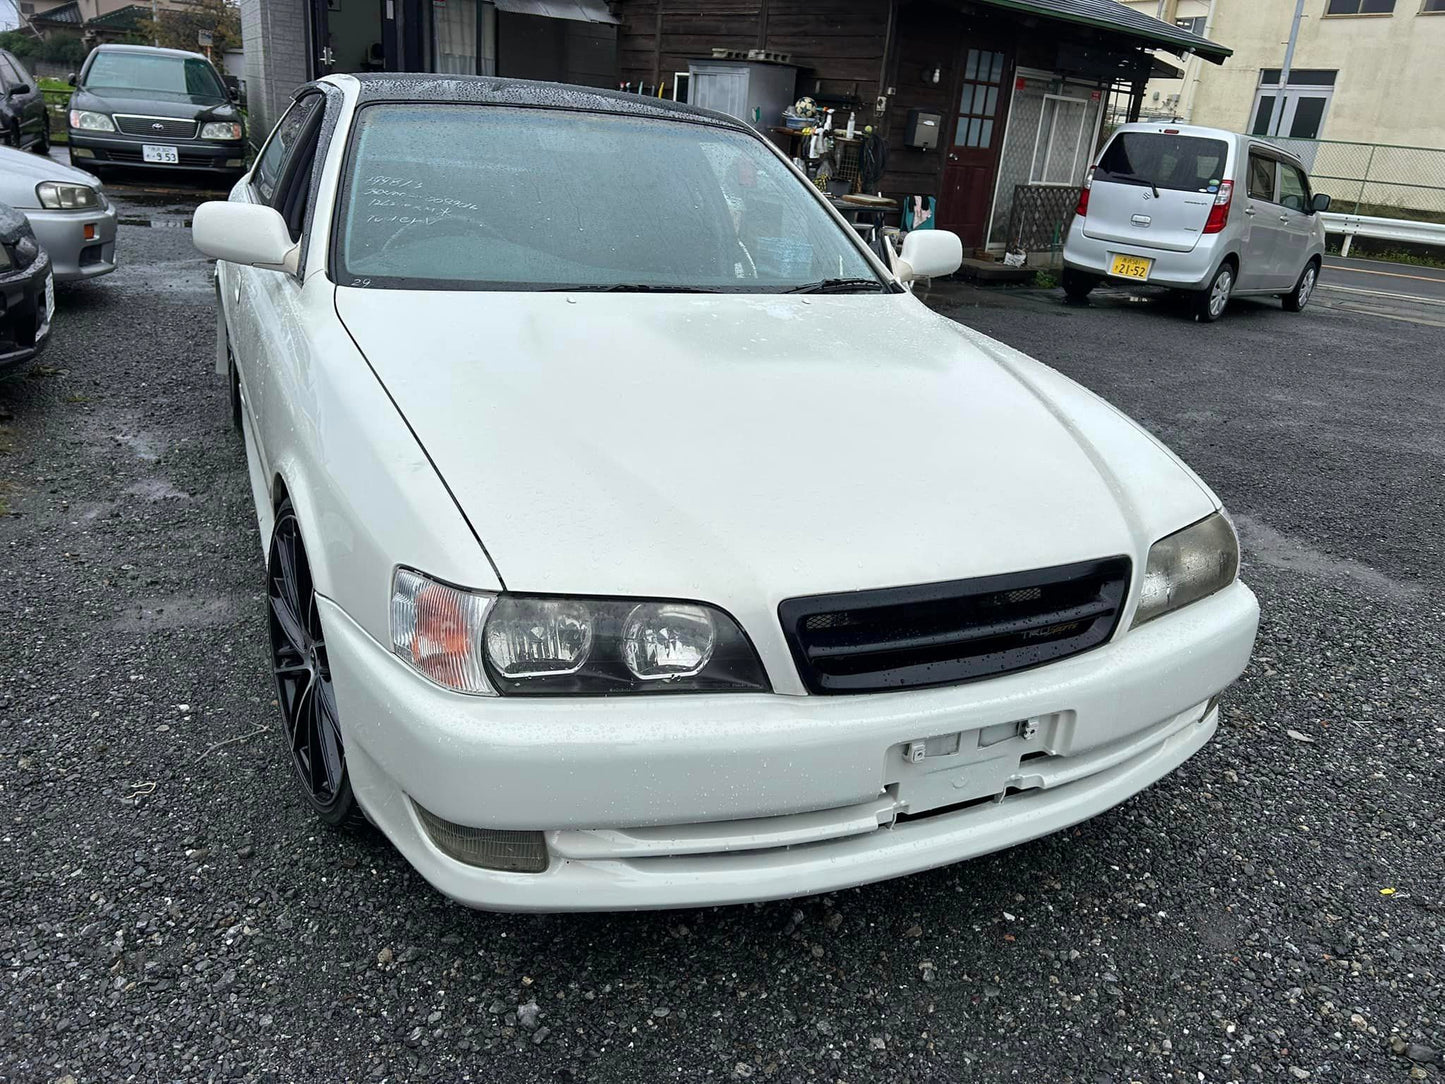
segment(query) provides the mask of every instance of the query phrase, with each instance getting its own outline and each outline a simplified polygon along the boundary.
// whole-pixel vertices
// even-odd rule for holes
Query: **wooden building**
[[[690,62],[711,58],[718,49],[746,57],[754,49],[797,66],[796,93],[835,108],[839,127],[853,114],[858,131],[870,124],[886,142],[886,165],[878,189],[888,197],[934,197],[937,226],[958,231],[968,249],[1000,251],[1021,232],[1015,202],[1050,230],[1073,207],[1072,196],[1098,144],[1111,95],[1128,95],[1136,112],[1149,76],[1171,69],[1150,52],[1154,47],[1222,62],[1231,50],[1109,0],[614,0],[620,83],[669,97],[685,95]],[[917,149],[904,144],[911,110],[938,114],[941,132],[936,149]],[[765,116],[756,122],[792,154],[800,141],[774,129],[782,119]]]

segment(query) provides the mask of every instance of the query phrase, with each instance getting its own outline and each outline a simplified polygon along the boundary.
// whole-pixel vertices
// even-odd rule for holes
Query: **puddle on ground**
[[[1415,597],[1419,590],[1418,585],[1394,580],[1375,569],[1356,561],[1337,557],[1289,536],[1250,516],[1235,513],[1233,517],[1241,537],[1241,543],[1246,561],[1255,561],[1274,568],[1332,580],[1353,583],[1371,594],[1388,598],[1394,601],[1406,601]]]
[[[190,494],[175,487],[168,480],[161,478],[142,479],[126,487],[124,491],[127,495],[137,496],[152,502],[170,499],[189,500]]]
[[[153,462],[159,459],[165,448],[164,442],[156,435],[144,432],[127,432],[113,435],[112,439],[129,448],[139,458],[146,461]]]
[[[146,632],[161,629],[191,629],[223,626],[233,623],[240,612],[237,600],[231,597],[203,598],[178,596],[145,600],[113,622],[112,627],[122,630]]]

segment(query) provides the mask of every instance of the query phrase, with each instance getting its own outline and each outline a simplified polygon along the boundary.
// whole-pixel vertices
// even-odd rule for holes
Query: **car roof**
[[[107,43],[95,47],[97,52],[150,54],[207,60],[204,54],[191,51],[161,47],[114,43]]]
[[[1303,166],[1302,159],[1291,151],[1263,137],[1253,136],[1228,130],[1178,122],[1156,121],[1127,122],[1118,126],[1113,134],[1124,132],[1145,132],[1160,133],[1166,131],[1192,137],[1221,139],[1245,148],[1256,148]]]
[[[415,73],[360,73],[327,77],[323,82],[354,80],[359,86],[358,105],[384,101],[480,104],[616,114],[691,121],[755,133],[754,128],[731,116],[660,98],[592,87],[500,77]]]

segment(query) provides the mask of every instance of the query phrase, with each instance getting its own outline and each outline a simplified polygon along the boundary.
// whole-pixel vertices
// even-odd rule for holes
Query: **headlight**
[[[86,185],[64,182],[47,182],[36,185],[36,193],[42,207],[48,209],[97,209],[103,206],[99,193],[94,189]]]
[[[1239,565],[1239,549],[1236,534],[1228,518],[1220,511],[1184,529],[1159,541],[1151,547],[1146,567],[1140,602],[1133,623],[1137,626],[1217,592],[1232,583],[1237,577]]]
[[[117,131],[110,116],[102,113],[72,109],[70,113],[70,127],[75,129],[92,131],[111,132]]]
[[[693,602],[627,599],[568,598],[472,592],[442,584],[410,570],[399,569],[394,577],[391,610],[393,650],[410,665],[443,686],[463,692],[488,695],[590,695],[637,692],[704,691],[768,691],[770,686],[754,648],[735,621],[719,609]]]
[[[239,123],[225,122],[207,122],[201,129],[200,135],[202,139],[235,141],[242,139],[242,127]]]

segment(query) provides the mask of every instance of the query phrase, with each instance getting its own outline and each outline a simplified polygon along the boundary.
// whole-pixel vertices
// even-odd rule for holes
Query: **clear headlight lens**
[[[98,191],[86,185],[66,182],[47,182],[36,185],[36,193],[42,207],[48,209],[98,209],[104,205]]]
[[[1218,512],[1155,543],[1151,548],[1146,566],[1140,602],[1133,621],[1135,627],[1224,589],[1237,578],[1239,566],[1239,546],[1233,526],[1225,514]]]
[[[239,123],[227,122],[208,122],[201,127],[200,138],[211,140],[222,140],[233,141],[242,139],[242,127]]]
[[[481,638],[485,617],[494,600],[493,595],[466,591],[439,583],[408,569],[398,569],[394,575],[391,605],[391,629],[394,652],[416,670],[443,686],[464,693],[494,695],[482,661]]]
[[[504,678],[514,679],[576,674],[587,661],[593,644],[593,621],[584,604],[563,599],[501,597],[486,625],[485,644],[487,658]]]
[[[71,109],[69,119],[71,127],[79,130],[108,132],[113,132],[117,130],[111,117],[103,113]]]
[[[623,659],[629,672],[639,680],[651,681],[696,675],[704,669],[711,658],[717,639],[715,624],[706,609],[696,605],[661,603],[643,603],[635,607],[624,622],[621,639]]]

